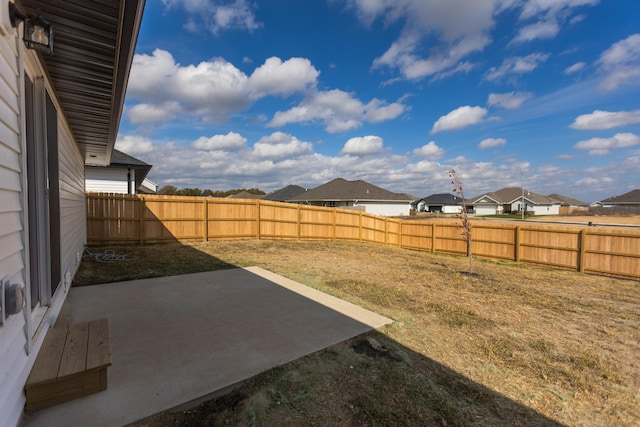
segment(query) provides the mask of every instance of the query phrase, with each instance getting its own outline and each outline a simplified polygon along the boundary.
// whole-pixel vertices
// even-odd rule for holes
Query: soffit
[[[53,55],[38,54],[83,156],[86,165],[108,166],[116,139],[124,102],[127,83],[143,12],[145,0],[23,0],[17,2],[27,14],[48,20],[53,26]]]

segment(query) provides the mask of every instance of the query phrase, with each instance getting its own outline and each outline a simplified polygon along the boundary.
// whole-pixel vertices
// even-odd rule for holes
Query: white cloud
[[[322,121],[329,132],[338,132],[356,128],[365,122],[376,123],[396,118],[410,108],[400,101],[391,103],[375,98],[365,104],[350,93],[337,89],[326,91],[317,91],[316,86],[319,73],[309,60],[304,58],[291,58],[285,61],[275,57],[269,58],[249,76],[222,58],[216,58],[194,65],[183,66],[177,63],[169,52],[157,48],[152,55],[138,54],[134,58],[128,90],[128,103],[136,104],[127,108],[127,115],[133,124],[156,124],[179,117],[212,122],[225,121],[230,114],[245,110],[257,99],[267,96],[287,96],[300,93],[306,96],[299,105],[287,111],[277,111],[268,126],[277,127],[292,123]]]
[[[597,63],[601,72],[606,75],[599,85],[599,89],[606,92],[612,91],[625,84],[636,84],[640,79],[640,32],[615,43],[601,54]]]
[[[482,51],[490,42],[490,37],[481,35],[451,42],[440,52],[436,52],[426,59],[421,58],[413,53],[420,48],[418,41],[410,37],[398,40],[381,56],[375,59],[373,64],[375,68],[385,66],[392,68],[398,68],[406,79],[419,79],[432,75],[441,78],[469,70],[469,65],[461,66],[460,61],[470,53]]]
[[[274,132],[272,135],[263,137],[253,145],[253,155],[261,159],[279,159],[295,157],[311,152],[313,149],[313,144],[310,142],[301,141],[292,135],[281,132]]]
[[[604,155],[609,153],[611,149],[624,148],[639,145],[640,143],[640,136],[630,133],[619,133],[610,138],[592,138],[588,140],[581,141],[575,144],[574,148],[582,150],[589,150],[588,154],[593,156],[600,155]]]
[[[521,9],[520,18],[523,22],[536,19],[535,23],[525,23],[512,42],[523,42],[538,39],[555,37],[560,30],[561,24],[568,21],[576,8],[596,5],[600,0],[531,0],[527,1],[515,0],[429,0],[345,0],[346,4],[355,10],[361,22],[368,26],[380,18],[386,26],[399,22],[403,24],[401,34],[383,54],[374,60],[374,67],[387,67],[398,70],[404,79],[419,79],[430,76],[439,79],[447,77],[456,73],[468,71],[468,67],[459,68],[467,56],[482,51],[492,42],[491,35],[496,19],[501,13],[511,9]],[[435,38],[436,42],[429,40],[429,55],[422,54],[426,38]]]
[[[225,5],[220,2],[209,0],[161,0],[167,9],[169,8],[181,5],[188,12],[193,15],[189,17],[185,26],[188,30],[193,32],[198,31],[198,27],[203,26],[216,35],[223,31],[232,29],[251,32],[260,28],[262,24],[256,20],[255,14],[253,10],[254,6],[250,5],[246,0],[234,0]],[[202,22],[195,23],[196,19]]]
[[[246,0],[236,0],[232,3],[227,5],[220,5],[215,7],[213,14],[213,22],[210,26],[211,31],[216,34],[223,30],[234,29],[247,30],[250,32],[261,27],[260,23],[256,21],[254,13]]]
[[[572,128],[582,130],[595,130],[610,129],[616,127],[639,123],[640,123],[640,110],[614,112],[595,110],[594,113],[579,115],[570,126]]]
[[[225,135],[215,135],[209,138],[205,137],[201,137],[192,143],[193,147],[200,150],[213,151],[235,151],[244,148],[247,139],[239,134],[234,132],[230,132]]]
[[[486,138],[479,143],[478,147],[481,151],[482,150],[499,146],[504,145],[507,143],[506,139],[502,138]]]
[[[520,29],[517,36],[510,43],[520,43],[538,39],[550,39],[556,37],[560,30],[561,25],[568,21],[572,25],[584,19],[584,14],[572,16],[575,10],[582,7],[597,5],[600,0],[529,0],[518,4],[522,7],[519,20],[524,21],[536,20],[536,22],[525,24]]]
[[[128,96],[146,107],[131,107],[127,113],[137,124],[148,123],[156,123],[161,119],[183,114],[199,116],[207,120],[224,120],[230,113],[240,111],[248,107],[249,101],[247,86],[247,76],[230,63],[221,58],[217,58],[194,65],[182,66],[176,63],[172,55],[166,51],[157,48],[152,55],[138,54],[134,57],[128,88]],[[140,114],[135,108],[144,110],[147,114]]]
[[[515,109],[519,108],[522,104],[533,96],[533,94],[529,92],[511,92],[507,93],[498,94],[494,93],[490,93],[488,97],[487,105],[499,107],[507,109]]]
[[[173,119],[176,115],[181,113],[181,106],[176,102],[169,101],[156,104],[141,103],[126,109],[126,113],[132,124],[146,124],[161,123]]]
[[[342,154],[359,156],[382,153],[383,147],[383,138],[376,136],[371,135],[367,136],[350,138],[345,144],[341,152]]]
[[[562,14],[568,13],[571,9],[586,6],[594,6],[598,4],[600,0],[528,0],[523,6],[520,16],[521,19],[529,19],[541,14],[550,17],[558,17]]]
[[[130,155],[143,154],[151,152],[153,149],[153,143],[151,139],[147,137],[136,135],[119,135],[115,144],[116,149]]]
[[[559,25],[553,21],[542,21],[525,26],[520,29],[518,34],[512,41],[513,43],[526,42],[538,39],[550,39],[555,37],[558,33],[560,29]]]
[[[462,73],[468,74],[472,70],[477,67],[478,64],[474,64],[466,61],[460,63],[455,67],[442,72],[436,74],[431,81],[436,81],[444,79],[450,77],[455,74]]]
[[[445,154],[445,150],[437,145],[434,140],[426,144],[419,148],[414,149],[413,152],[414,155],[434,161],[440,158]]]
[[[487,110],[481,107],[462,106],[439,118],[434,124],[431,130],[432,134],[443,131],[460,129],[468,126],[482,122],[483,118],[487,114]]]
[[[350,93],[335,89],[328,91],[315,93],[304,100],[297,106],[285,111],[279,111],[275,113],[273,118],[269,124],[270,127],[278,127],[293,123],[302,123],[320,120],[324,123],[328,132],[332,133],[350,130],[358,127],[364,122],[374,123],[396,118],[409,108],[400,102],[388,104],[383,101],[374,98],[366,104],[356,98]]]
[[[261,97],[269,94],[280,95],[289,95],[296,92],[303,92],[315,88],[319,74],[320,74],[307,58],[291,58],[283,62],[280,58],[272,57],[266,60],[264,64],[254,70],[249,79],[248,85],[251,92],[257,97]]]
[[[535,53],[522,57],[511,57],[504,60],[500,67],[491,67],[484,79],[492,81],[497,80],[507,75],[514,74],[522,74],[532,72],[542,63],[548,59],[549,54],[543,53]]]
[[[405,22],[402,34],[383,54],[374,61],[374,67],[387,67],[399,70],[403,77],[409,79],[418,79],[456,69],[462,59],[472,53],[482,51],[491,41],[489,34],[494,25],[494,14],[504,2],[455,0],[347,0],[347,4],[355,9],[360,19],[365,25],[369,25],[378,18],[382,18],[386,23]],[[422,40],[434,34],[440,42],[426,58],[420,55]]]
[[[564,70],[564,73],[568,75],[573,74],[580,71],[585,68],[587,64],[584,62],[578,62],[568,67]]]
[[[267,191],[281,188],[291,183],[311,188],[338,177],[351,180],[362,179],[392,191],[403,192],[420,196],[450,190],[450,180],[446,171],[454,168],[462,173],[467,197],[520,183],[520,169],[525,170],[528,188],[542,194],[561,192],[569,196],[588,201],[604,195],[621,193],[618,189],[622,186],[634,188],[640,161],[639,145],[626,150],[624,162],[594,168],[572,168],[580,163],[561,161],[544,167],[549,168],[556,166],[561,173],[548,174],[534,173],[528,163],[513,157],[501,157],[500,161],[479,161],[469,157],[458,156],[454,158],[433,160],[416,155],[413,159],[406,155],[393,154],[392,147],[385,147],[381,153],[359,156],[341,154],[332,156],[314,152],[313,148],[291,135],[276,133],[257,142],[264,143],[256,153],[253,146],[236,151],[202,151],[189,144],[153,140],[153,149],[140,159],[153,165],[149,178],[161,185],[171,184],[180,187],[197,187],[203,189],[222,190],[257,187]],[[587,177],[604,177],[613,177],[609,183],[602,181],[598,188],[576,184],[577,180]],[[439,152],[433,143],[433,153]]]

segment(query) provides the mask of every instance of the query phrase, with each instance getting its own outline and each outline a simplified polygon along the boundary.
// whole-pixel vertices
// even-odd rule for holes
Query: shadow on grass
[[[561,424],[530,408],[480,384],[440,363],[401,344],[378,330],[347,340],[289,363],[273,368],[243,383],[224,395],[214,391],[209,396],[218,396],[188,410],[162,413],[133,425],[151,427],[170,425],[196,426],[221,425],[437,425],[452,426],[475,425],[531,425],[540,426]],[[227,269],[238,267],[190,246],[176,242],[159,245],[89,247],[91,253],[107,253],[112,249],[121,261],[99,262],[93,257],[85,258],[74,281],[74,287]],[[344,317],[339,323],[355,321],[330,310],[321,317]],[[279,322],[273,336],[286,334],[285,322]],[[246,346],[250,339],[240,331],[234,336]],[[270,336],[268,325],[264,325],[260,335]],[[287,311],[292,307],[277,306],[276,310]],[[262,348],[256,343],[253,350],[259,354]],[[306,322],[300,317],[286,322]],[[317,303],[309,300],[308,312]],[[236,343],[227,341],[224,345],[233,347]],[[158,256],[158,248],[162,247],[162,257]],[[296,294],[292,301],[304,298]],[[289,340],[297,340],[295,332]],[[185,402],[175,402],[183,408]],[[229,318],[227,323],[238,323]]]
[[[131,245],[93,246],[86,249],[79,270],[74,278],[72,286],[77,287],[133,280],[177,275],[236,268],[237,266],[221,260],[211,255],[198,250],[190,246],[174,242],[170,243],[145,245]],[[163,247],[163,253],[161,257],[157,256],[158,247]]]
[[[236,425],[253,425],[268,426],[291,425],[436,426],[561,426],[562,424],[532,409],[480,384],[428,357],[417,353],[378,331],[372,331],[263,373],[249,380],[232,391],[180,412],[168,412],[134,423],[132,427]]]

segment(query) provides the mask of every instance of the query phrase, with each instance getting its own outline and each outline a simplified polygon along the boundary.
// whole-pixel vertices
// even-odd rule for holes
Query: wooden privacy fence
[[[147,196],[95,193],[88,193],[87,198],[87,235],[89,245],[156,243],[179,240],[216,240],[249,238],[327,240],[346,240],[371,242],[425,251],[466,255],[466,243],[461,236],[459,221],[446,222],[410,221],[382,217],[357,211],[258,200],[168,196]],[[570,269],[588,273],[640,278],[640,231],[623,231],[590,227],[570,227],[559,224],[536,225],[500,224],[487,221],[472,221],[472,251],[475,256],[539,264]]]

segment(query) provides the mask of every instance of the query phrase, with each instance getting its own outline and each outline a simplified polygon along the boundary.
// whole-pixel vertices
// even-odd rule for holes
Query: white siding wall
[[[22,205],[21,160],[22,148],[20,136],[20,69],[18,62],[16,40],[15,36],[1,36],[0,41],[0,277],[9,276],[14,283],[25,283],[23,251]],[[0,329],[0,425],[15,425],[19,420],[23,403],[20,384],[23,368],[27,362],[26,345],[26,318],[24,314],[9,317]],[[6,1],[0,1],[0,7],[8,8]]]
[[[540,206],[532,206],[534,207],[528,206],[527,209],[529,210],[533,209],[535,215],[558,215],[560,206],[558,205],[542,205]]]
[[[127,169],[110,168],[100,167],[87,167],[85,173],[85,187],[87,192],[96,192],[121,193],[128,194]],[[134,170],[131,170],[132,178],[133,179]]]
[[[475,214],[478,215],[495,215],[497,212],[497,207],[495,206],[475,206]]]
[[[460,212],[461,212],[462,208],[461,206],[448,205],[444,205],[443,208],[443,213],[452,214],[456,214]]]
[[[59,177],[60,181],[61,255],[62,284],[58,289],[41,325],[33,325],[28,304],[21,314],[10,316],[0,328],[0,426],[16,426],[20,421],[25,403],[23,388],[49,326],[55,322],[68,291],[69,279],[74,275],[79,264],[77,254],[81,254],[86,240],[86,209],[84,191],[84,175],[83,162],[78,149],[64,120],[58,103]],[[14,283],[22,283],[29,290],[25,263],[27,239],[24,226],[28,221],[23,206],[25,202],[24,186],[25,182],[25,151],[21,134],[24,104],[21,94],[23,88],[22,67],[18,58],[18,48],[22,49],[14,34],[0,35],[0,277],[9,276]],[[7,1],[0,0],[0,7],[7,9]],[[37,72],[32,65],[37,63],[31,60],[30,72]],[[23,55],[34,55],[23,51]]]
[[[21,108],[20,93],[20,69],[18,62],[16,39],[12,34],[0,38],[0,276],[9,276],[14,283],[25,283],[25,276],[23,252],[24,245],[22,219],[22,147],[20,133]],[[21,377],[28,358],[26,352],[26,311],[21,314],[9,317],[0,329],[0,425],[14,426],[19,420],[24,402],[22,396]],[[7,7],[6,1],[0,1],[0,7]]]
[[[61,261],[62,287],[66,287],[66,291],[70,286],[70,280],[75,275],[86,241],[86,199],[84,185],[84,165],[82,157],[60,112],[58,112],[59,125],[58,130],[59,152],[60,208],[61,246]]]
[[[386,203],[382,202],[378,203],[374,202],[359,202],[358,205],[366,207],[366,212],[371,214],[385,216],[406,216],[410,214],[410,210],[411,206],[409,202],[401,203]]]

